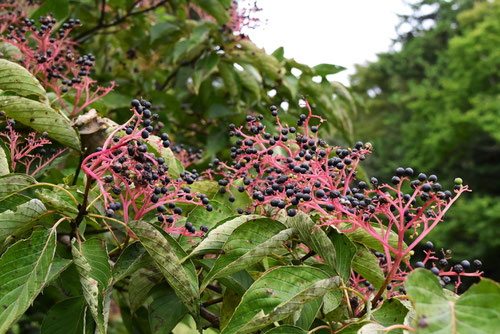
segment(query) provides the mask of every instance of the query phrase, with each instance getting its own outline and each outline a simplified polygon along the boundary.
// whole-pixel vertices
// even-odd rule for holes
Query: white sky
[[[252,41],[270,53],[280,46],[284,47],[286,57],[291,58],[311,66],[321,63],[330,63],[343,66],[348,69],[333,76],[332,79],[348,84],[348,75],[354,73],[354,64],[361,64],[367,61],[376,60],[376,54],[390,49],[392,39],[396,36],[395,28],[399,21],[396,14],[409,13],[408,6],[401,0],[258,0],[257,5],[263,10],[256,15],[264,22],[256,29],[246,30]]]

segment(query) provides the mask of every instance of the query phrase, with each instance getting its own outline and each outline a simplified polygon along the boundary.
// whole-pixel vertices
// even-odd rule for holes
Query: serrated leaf
[[[199,311],[197,302],[198,288],[198,284],[196,272],[194,266],[190,260],[181,265],[179,258],[184,258],[186,255],[182,248],[170,235],[150,224],[140,221],[131,221],[128,226],[141,242],[156,264],[169,284],[186,306],[191,314],[197,319]]]
[[[385,280],[384,274],[380,268],[378,260],[375,255],[364,246],[362,244],[358,244],[356,253],[353,259],[352,266],[354,270],[364,278],[368,280],[376,289],[380,289],[383,284]]]
[[[323,271],[314,267],[302,266],[288,266],[284,267],[276,267],[267,272],[253,284],[246,292],[227,326],[221,332],[221,334],[248,333],[264,327],[274,322],[284,319],[302,308],[304,304],[312,301],[338,286],[340,281],[339,277],[331,277]]]
[[[110,294],[112,278],[108,255],[103,241],[96,239],[90,239],[78,245],[73,238],[72,250],[73,260],[77,268],[80,277],[80,281],[83,291],[84,296],[90,311],[100,333],[105,334],[107,327],[107,317],[109,310]]]
[[[81,148],[80,139],[77,133],[71,126],[68,120],[54,110],[49,105],[18,96],[0,96],[0,110],[4,111],[8,117],[28,126],[41,133],[46,131],[50,137],[64,145],[79,151]]]
[[[54,305],[48,312],[43,321],[41,328],[41,334],[73,334],[92,333],[95,326],[89,313],[87,315],[87,307],[85,299],[82,295],[64,300],[61,302]]]
[[[4,59],[0,59],[0,92],[3,91],[10,92],[16,95],[26,97],[33,96],[37,96],[37,99],[44,101],[47,99],[46,92],[35,77],[27,70],[22,66],[10,61]]]
[[[120,255],[115,264],[113,268],[113,278],[114,282],[116,282],[131,274],[138,269],[144,267],[152,262],[144,247],[138,242],[135,242],[128,245]]]
[[[455,301],[450,301],[445,295],[437,277],[427,270],[423,269],[417,269],[408,276],[405,283],[407,294],[416,309],[418,329],[419,333],[462,333],[472,334],[497,333],[500,326],[500,286],[497,282],[484,278],[479,283],[475,284]]]
[[[159,284],[151,290],[150,297],[153,299],[148,308],[149,312],[149,321],[152,334],[169,334],[183,317],[189,312],[182,302],[177,296],[172,288],[165,284]]]
[[[53,259],[55,254],[56,242],[56,231],[40,228],[35,230],[28,239],[19,241],[13,245],[4,253],[0,259],[0,333],[5,334],[9,328],[30,306],[36,297],[41,291],[48,277]]]
[[[46,211],[46,209],[42,202],[36,199],[33,199],[26,203],[20,205],[12,211],[8,210],[0,213],[0,247],[7,239],[20,237],[19,236],[23,233],[27,232]]]
[[[283,246],[284,242],[290,239],[294,232],[292,228],[286,230],[284,225],[276,221],[258,220],[244,223],[234,230],[222,248],[223,254],[220,255],[211,271],[206,275],[205,279],[200,288],[202,292],[212,280],[221,277],[223,277],[247,268],[270,255],[279,248]]]
[[[350,277],[352,260],[355,251],[355,247],[348,239],[345,235],[341,234],[334,230],[330,231],[332,235],[330,238],[321,228],[316,228],[316,226],[307,214],[299,212],[295,217],[287,217],[284,221],[285,225],[295,228],[303,243],[313,250],[336,272],[340,275],[343,280],[347,281]]]
[[[240,216],[233,219],[225,222],[216,227],[210,231],[206,237],[188,256],[191,257],[197,255],[205,254],[210,253],[215,253],[219,252],[222,248],[224,244],[229,237],[236,228],[246,222],[250,221],[254,221],[258,219],[262,219],[267,221],[271,221],[273,220],[257,215],[249,215],[247,216]]]

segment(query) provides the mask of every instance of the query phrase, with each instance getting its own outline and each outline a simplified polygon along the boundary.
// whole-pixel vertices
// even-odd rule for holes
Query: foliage
[[[398,169],[388,184],[372,176],[369,183],[359,178],[361,164],[374,149],[371,143],[356,142],[352,148],[329,145],[320,135],[329,120],[349,140],[349,124],[343,98],[331,99],[333,91],[349,100],[349,92],[325,77],[340,68],[325,63],[310,69],[283,57],[278,50],[273,56],[257,49],[246,37],[229,33],[229,27],[237,29],[253,20],[243,17],[225,1],[179,1],[101,2],[93,13],[94,2],[71,3],[53,0],[34,8],[23,2],[0,3],[3,48],[16,47],[0,65],[0,101],[2,116],[0,171],[0,333],[122,333],[167,333],[175,331],[218,333],[304,333],[325,330],[331,332],[415,331],[449,326],[465,333],[471,326],[492,334],[498,326],[499,284],[482,277],[481,260],[453,262],[449,253],[440,254],[427,241],[424,261],[413,260],[418,245],[442,222],[445,214],[469,188],[457,177],[451,190],[445,190],[434,175],[415,174],[412,168]],[[204,110],[195,116],[204,129],[191,138],[204,138],[229,127],[228,138],[217,144],[231,143],[231,148],[200,170],[186,166],[200,157],[173,141],[189,137],[185,127],[195,110]],[[145,63],[146,56],[165,58],[142,64],[144,72],[131,75],[127,65],[116,79],[120,86],[98,86],[110,63],[116,70],[123,58],[89,51],[112,33],[116,49],[140,46],[134,57]],[[254,116],[267,105],[266,89],[279,83],[284,84],[275,90],[291,102],[299,99],[298,92],[308,95],[301,106],[289,108],[288,112],[270,106],[271,121],[262,115]],[[211,123],[204,108],[215,103],[230,111]],[[189,104],[185,113],[163,111],[166,101]],[[87,56],[79,57],[69,31],[75,31]],[[456,295],[463,280],[480,281],[461,296]],[[162,73],[171,77],[162,89],[152,92]],[[162,116],[174,121],[174,126],[166,127],[179,137],[163,132]],[[249,109],[245,126],[228,124]],[[124,106],[116,97],[142,95]],[[291,79],[291,67],[301,67],[302,77]],[[477,305],[486,299],[487,320]],[[446,318],[446,322],[434,320],[433,311]],[[82,13],[80,20],[66,17],[70,13]],[[155,41],[156,51],[141,44]],[[127,33],[111,31],[116,27],[127,27]],[[314,74],[322,77],[321,83],[312,83]],[[47,160],[47,144],[55,150]],[[435,299],[435,305],[427,306],[425,298]],[[213,49],[214,44],[224,46],[224,52]],[[243,70],[234,69],[233,62],[239,62]],[[292,95],[290,81],[296,90]]]
[[[370,112],[357,122],[358,136],[370,140],[378,150],[378,158],[368,170],[375,169],[387,177],[397,165],[391,165],[391,161],[396,162],[441,174],[451,170],[461,175],[474,191],[449,218],[449,229],[464,231],[456,239],[446,237],[446,233],[432,234],[436,244],[450,247],[458,257],[471,256],[471,251],[485,259],[487,275],[499,279],[499,270],[490,256],[498,252],[497,238],[499,229],[492,228],[500,218],[500,212],[493,207],[486,212],[477,208],[484,207],[482,203],[498,203],[498,184],[496,175],[499,171],[499,135],[497,123],[499,110],[498,48],[500,1],[468,1],[452,2],[435,0],[416,2],[415,14],[404,19],[414,24],[411,33],[400,35],[401,50],[379,55],[379,61],[360,67],[352,78],[353,90],[358,94],[362,95]],[[481,229],[476,226],[473,232],[467,232],[472,221],[486,225],[490,237],[481,242],[481,253],[472,250],[462,240],[472,238]],[[425,5],[432,5],[430,14],[420,15],[421,11],[429,12]],[[433,25],[424,29],[421,23],[426,20]]]

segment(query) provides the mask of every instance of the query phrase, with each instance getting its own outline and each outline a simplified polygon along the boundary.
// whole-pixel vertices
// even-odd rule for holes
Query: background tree
[[[372,140],[377,150],[377,159],[371,167],[389,176],[398,165],[415,166],[428,173],[450,173],[462,176],[470,185],[473,192],[450,217],[448,229],[463,232],[433,234],[431,238],[439,246],[451,248],[456,256],[464,257],[474,254],[485,259],[486,274],[498,278],[500,274],[494,255],[500,250],[498,222],[500,218],[500,210],[496,204],[499,198],[500,146],[499,139],[500,93],[499,22],[500,1],[419,1],[413,5],[414,14],[402,18],[402,25],[408,23],[412,27],[409,32],[401,33],[396,43],[401,46],[401,50],[380,54],[378,61],[364,66],[357,66],[357,72],[351,79],[352,89],[365,98],[369,113],[360,117],[355,133],[360,138]],[[471,247],[478,239],[480,246]]]

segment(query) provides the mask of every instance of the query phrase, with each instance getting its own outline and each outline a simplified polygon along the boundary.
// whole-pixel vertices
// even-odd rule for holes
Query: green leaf
[[[14,192],[18,191],[30,185],[37,183],[35,179],[29,175],[21,174],[10,174],[6,175],[0,176],[0,201],[4,200],[10,195]]]
[[[228,62],[221,61],[218,65],[219,73],[224,82],[224,86],[229,93],[233,98],[237,96],[238,94],[238,84],[236,80],[236,76],[235,69],[232,64],[226,63]]]
[[[215,103],[217,104],[211,104],[208,110],[208,115],[206,115],[210,118],[221,118],[231,116],[235,114],[235,111],[231,109],[225,105]]]
[[[221,277],[243,270],[260,261],[271,254],[279,248],[283,246],[284,242],[291,238],[295,229],[288,229],[284,230],[285,226],[276,221],[270,221],[266,219],[262,219],[244,223],[235,229],[222,248],[223,254],[217,260],[213,268],[206,276],[200,288],[202,292],[212,280]]]
[[[408,296],[413,303],[417,313],[417,323],[419,327],[419,333],[466,333],[470,334],[481,333],[497,333],[500,326],[500,285],[492,280],[483,278],[479,283],[475,284],[455,301],[450,300],[446,297],[436,276],[426,269],[417,269],[407,277],[405,285]]]
[[[198,96],[200,86],[204,80],[208,78],[214,70],[219,60],[219,55],[216,53],[210,53],[209,55],[202,58],[196,63],[195,70],[193,76],[193,81],[194,93]]]
[[[49,136],[60,143],[76,150],[81,150],[80,139],[76,131],[72,128],[68,119],[64,117],[46,104],[31,100],[23,97],[15,96],[8,96],[2,95],[0,98],[0,110],[4,111],[8,117],[34,129],[40,133],[47,132]]]
[[[226,205],[214,200],[210,201],[211,206],[212,204],[213,209],[210,213],[202,206],[197,206],[189,213],[186,220],[192,222],[193,226],[197,228],[197,231],[203,225],[211,228],[219,222],[232,216],[233,216],[232,210]]]
[[[307,334],[308,332],[299,327],[288,325],[284,325],[277,327],[273,328],[268,331],[267,331],[263,334]]]
[[[116,282],[131,274],[138,269],[143,267],[150,263],[151,263],[150,258],[145,249],[139,242],[134,242],[127,246],[120,256],[117,260],[113,268],[113,278],[114,282]]]
[[[267,272],[253,284],[246,292],[227,326],[221,332],[222,334],[247,333],[255,331],[272,323],[286,318],[302,308],[304,304],[312,301],[338,286],[340,281],[338,277],[334,277],[330,278],[328,274],[321,270],[316,268],[305,266],[288,266],[284,267],[276,267]]]
[[[344,67],[331,64],[322,63],[317,65],[313,67],[313,70],[315,74],[320,76],[324,76],[337,73],[345,70],[346,68]]]
[[[259,220],[261,219],[270,222],[273,220],[257,215],[244,216],[240,216],[233,219],[225,222],[216,227],[209,232],[205,239],[203,239],[199,245],[190,253],[189,257],[197,255],[205,254],[210,253],[215,253],[219,252],[222,248],[224,244],[229,237],[236,228],[246,222]]]
[[[43,102],[47,99],[46,92],[35,77],[27,70],[22,66],[10,61],[4,59],[0,59],[0,93],[3,91],[12,93],[16,95],[26,97],[35,96]],[[14,117],[9,116],[10,118]]]
[[[281,62],[283,59],[284,61],[284,48],[282,47],[280,47],[276,49],[272,54],[277,60]]]
[[[241,298],[244,293],[240,294],[234,291],[233,289],[229,288],[225,284],[226,288],[224,292],[221,310],[220,325],[221,329],[222,328],[226,327],[234,312],[241,300]]]
[[[1,144],[0,147],[0,176],[5,175],[10,173],[9,163],[4,149]]]
[[[10,239],[19,237],[30,229],[35,223],[46,211],[46,209],[42,202],[36,199],[33,199],[28,202],[18,206],[12,211],[8,210],[0,213],[0,246]]]
[[[169,35],[175,32],[180,31],[180,27],[178,25],[168,22],[159,22],[152,26],[150,30],[150,34],[151,42],[153,42],[160,38],[164,38],[167,35]]]
[[[387,332],[385,327],[379,324],[375,323],[366,323],[368,324],[364,324],[361,328],[358,329],[357,334],[383,334],[387,333]]]
[[[385,280],[385,276],[380,267],[378,260],[374,254],[364,246],[358,243],[356,253],[353,260],[352,265],[353,269],[364,278],[368,280],[376,289],[380,289],[383,284]]]
[[[200,7],[207,12],[216,19],[217,23],[219,24],[223,24],[229,21],[230,17],[227,11],[224,7],[220,2],[219,0],[198,0],[197,2]]]
[[[210,205],[212,205],[213,209],[210,213],[202,206],[196,206],[188,215],[186,221],[191,222],[198,231],[202,225],[204,225],[211,228],[219,222],[232,216],[233,216],[232,210],[227,206],[219,202],[215,201],[210,201]],[[185,249],[193,244],[189,242],[188,236],[181,235],[177,240],[180,245]]]
[[[141,268],[132,274],[129,282],[128,291],[128,295],[130,310],[132,314],[136,312],[144,303],[148,297],[150,290],[161,281],[163,277],[160,271],[154,265],[149,267]]]
[[[260,100],[260,85],[257,79],[250,71],[246,70],[237,70],[234,72],[236,72],[242,85],[248,90],[252,93],[257,100]]]
[[[37,195],[41,200],[49,209],[53,209],[59,212],[64,215],[71,216],[76,216],[79,211],[72,199],[64,192],[58,189],[49,188],[51,189],[40,189],[36,191]]]
[[[322,298],[318,298],[305,304],[300,312],[300,315],[298,319],[295,323],[295,325],[303,329],[308,330],[316,318],[316,316],[322,304]],[[326,295],[339,290],[334,290],[324,294]]]
[[[372,313],[373,319],[378,322],[381,326],[389,327],[396,324],[403,324],[406,316],[409,310],[397,299],[392,298],[387,300],[383,303],[381,308],[378,309]],[[402,329],[398,329],[391,331],[395,334],[401,334],[403,333]]]
[[[309,248],[313,250],[336,272],[340,275],[343,280],[347,281],[350,277],[351,263],[355,251],[355,247],[348,239],[345,235],[339,233],[332,229],[329,233],[333,234],[330,238],[321,228],[316,228],[316,226],[309,216],[303,212],[299,212],[295,217],[287,217],[285,220],[285,225],[295,228],[300,238]]]
[[[98,330],[102,334],[106,334],[107,322],[108,319],[111,288],[110,287],[112,280],[111,270],[108,256],[104,242],[98,239],[90,239],[82,243],[80,247],[73,238],[72,253],[73,259],[79,273],[81,283],[83,290],[83,294],[87,303],[89,310],[97,325]]]
[[[233,182],[233,187],[229,190],[231,190],[232,194],[235,198],[234,202],[229,202],[229,198],[230,194],[227,192],[223,194],[218,191],[219,187],[217,185],[217,192],[215,196],[214,195],[214,200],[218,201],[227,205],[236,213],[238,208],[245,209],[253,204],[253,201],[245,190],[244,192],[238,192],[238,187],[244,185],[243,179],[239,179]]]
[[[68,16],[69,12],[69,1],[65,0],[45,0],[42,5],[37,8],[29,17],[33,19],[37,19],[41,16],[46,16],[49,12],[52,13],[55,18],[59,20],[62,20]]]
[[[189,312],[182,302],[177,296],[172,288],[165,284],[159,284],[151,290],[150,296],[153,300],[148,308],[149,312],[149,321],[152,334],[169,334],[183,317]]]
[[[28,175],[24,174],[10,174],[6,175],[0,176],[0,213],[11,209],[29,201],[31,198],[23,194],[17,192],[25,187],[36,183],[36,180],[32,177]]]
[[[66,259],[60,257],[56,255],[53,260],[47,280],[45,286],[46,286],[54,280],[58,278],[62,272],[63,273],[72,264],[72,260]]]
[[[48,277],[51,264],[55,254],[56,240],[56,231],[40,228],[35,230],[28,239],[19,241],[13,245],[4,253],[0,259],[0,333],[6,333],[10,326],[28,309],[42,289]]]
[[[41,329],[41,334],[70,334],[93,333],[95,326],[89,313],[87,315],[87,305],[83,296],[79,296],[64,300],[61,302],[54,305],[48,312],[43,321]]]
[[[197,319],[199,310],[197,301],[198,289],[198,284],[196,272],[194,266],[190,260],[181,265],[179,258],[185,258],[186,254],[173,238],[162,230],[150,224],[140,221],[131,221],[128,226],[141,242],[156,264],[169,284],[186,306],[191,314]]]
[[[366,230],[359,228],[352,232],[345,233],[352,241],[363,244],[369,248],[380,252],[385,253],[384,247],[383,247],[382,243],[369,234]],[[389,235],[388,242],[393,248],[397,249],[398,245],[398,241],[399,239],[397,233],[391,231]],[[380,228],[373,226],[373,228],[378,234],[382,235]],[[403,250],[407,250],[407,244],[403,242]],[[341,229],[347,228],[351,227],[348,225],[344,225],[346,226],[341,226]]]

